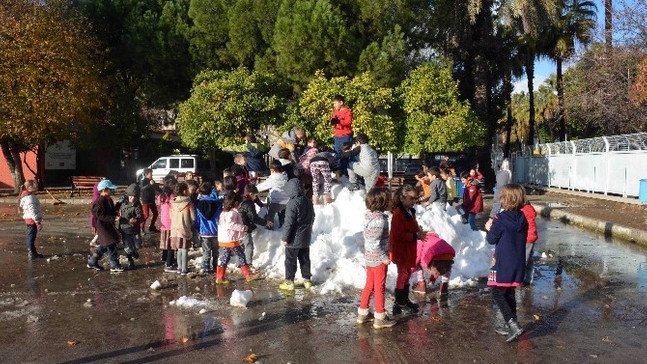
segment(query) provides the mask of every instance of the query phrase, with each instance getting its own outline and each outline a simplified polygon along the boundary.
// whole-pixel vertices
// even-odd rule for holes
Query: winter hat
[[[102,191],[106,189],[110,189],[113,190],[117,189],[117,186],[113,184],[110,180],[106,179],[100,181],[97,187],[98,192],[99,191]]]
[[[140,186],[134,183],[128,186],[125,192],[125,195],[128,196],[134,196],[139,197],[140,193]]]

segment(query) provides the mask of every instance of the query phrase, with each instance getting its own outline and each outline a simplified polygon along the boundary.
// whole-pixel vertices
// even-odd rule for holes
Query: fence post
[[[577,176],[576,145],[573,141],[568,142],[571,144],[573,150],[572,153],[572,160],[571,167],[572,165],[571,173],[569,176],[569,185],[574,192],[575,188],[575,181],[577,180],[576,176]]]
[[[546,144],[547,150],[547,173],[547,187],[552,187],[551,171],[552,167],[552,150],[550,144]]]
[[[610,166],[610,144],[606,136],[603,136],[602,138],[605,144],[606,169],[606,182],[604,193],[604,195],[608,195],[609,188],[610,184],[610,173],[611,175]]]

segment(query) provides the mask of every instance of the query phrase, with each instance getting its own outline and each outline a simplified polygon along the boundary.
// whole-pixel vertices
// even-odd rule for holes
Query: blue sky
[[[553,61],[546,59],[541,59],[536,61],[535,62],[535,68],[534,87],[535,92],[542,83],[552,74],[556,72],[556,65]],[[600,33],[604,26],[604,0],[594,0],[597,7],[597,18],[598,28],[597,33]],[[527,77],[522,77],[524,78],[517,79],[514,84],[514,94],[522,91],[526,92],[528,90],[527,83]],[[620,5],[620,1],[614,1],[614,8]],[[564,68],[568,68],[569,64],[564,64]]]

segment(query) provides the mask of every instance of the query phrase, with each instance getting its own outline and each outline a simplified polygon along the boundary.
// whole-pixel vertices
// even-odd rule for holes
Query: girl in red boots
[[[394,207],[389,240],[391,261],[396,264],[398,273],[396,283],[395,291],[396,301],[393,308],[393,315],[401,314],[403,308],[413,312],[417,312],[419,306],[409,300],[409,292],[410,290],[409,281],[411,273],[416,267],[417,246],[417,240],[424,240],[426,237],[426,232],[421,229],[418,225],[413,207],[416,202],[417,194],[414,188],[409,185],[403,185],[396,192],[393,198],[394,203]]]
[[[223,206],[223,210],[220,216],[218,227],[218,245],[222,248],[217,269],[217,275],[216,284],[228,284],[229,282],[225,277],[226,269],[232,254],[235,254],[238,258],[241,271],[244,277],[248,282],[258,278],[259,274],[252,274],[249,266],[246,261],[245,254],[241,246],[241,242],[249,228],[243,222],[242,215],[237,211],[242,201],[242,197],[232,190],[225,197]]]

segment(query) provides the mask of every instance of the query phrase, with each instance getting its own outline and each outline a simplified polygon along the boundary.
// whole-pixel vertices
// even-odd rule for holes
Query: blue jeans
[[[26,226],[26,232],[27,234],[26,239],[26,243],[28,252],[36,252],[35,245],[35,241],[37,234],[38,230],[36,224],[29,224],[27,225]]]
[[[353,139],[353,134],[341,137],[334,137],[334,148],[337,155],[337,167],[344,175],[348,165],[348,158],[340,158],[339,155],[341,152],[341,148],[343,143],[350,142],[352,143]]]
[[[117,249],[116,243],[114,243],[106,246],[102,245],[98,247],[92,252],[94,254],[89,257],[88,262],[89,264],[93,265],[100,260],[105,253],[107,253],[110,260],[110,264],[112,268],[118,267],[120,266],[118,258]]]
[[[479,229],[476,223],[476,214],[472,213],[468,213],[467,216],[468,214],[467,218],[470,226],[473,231],[478,231]]]

